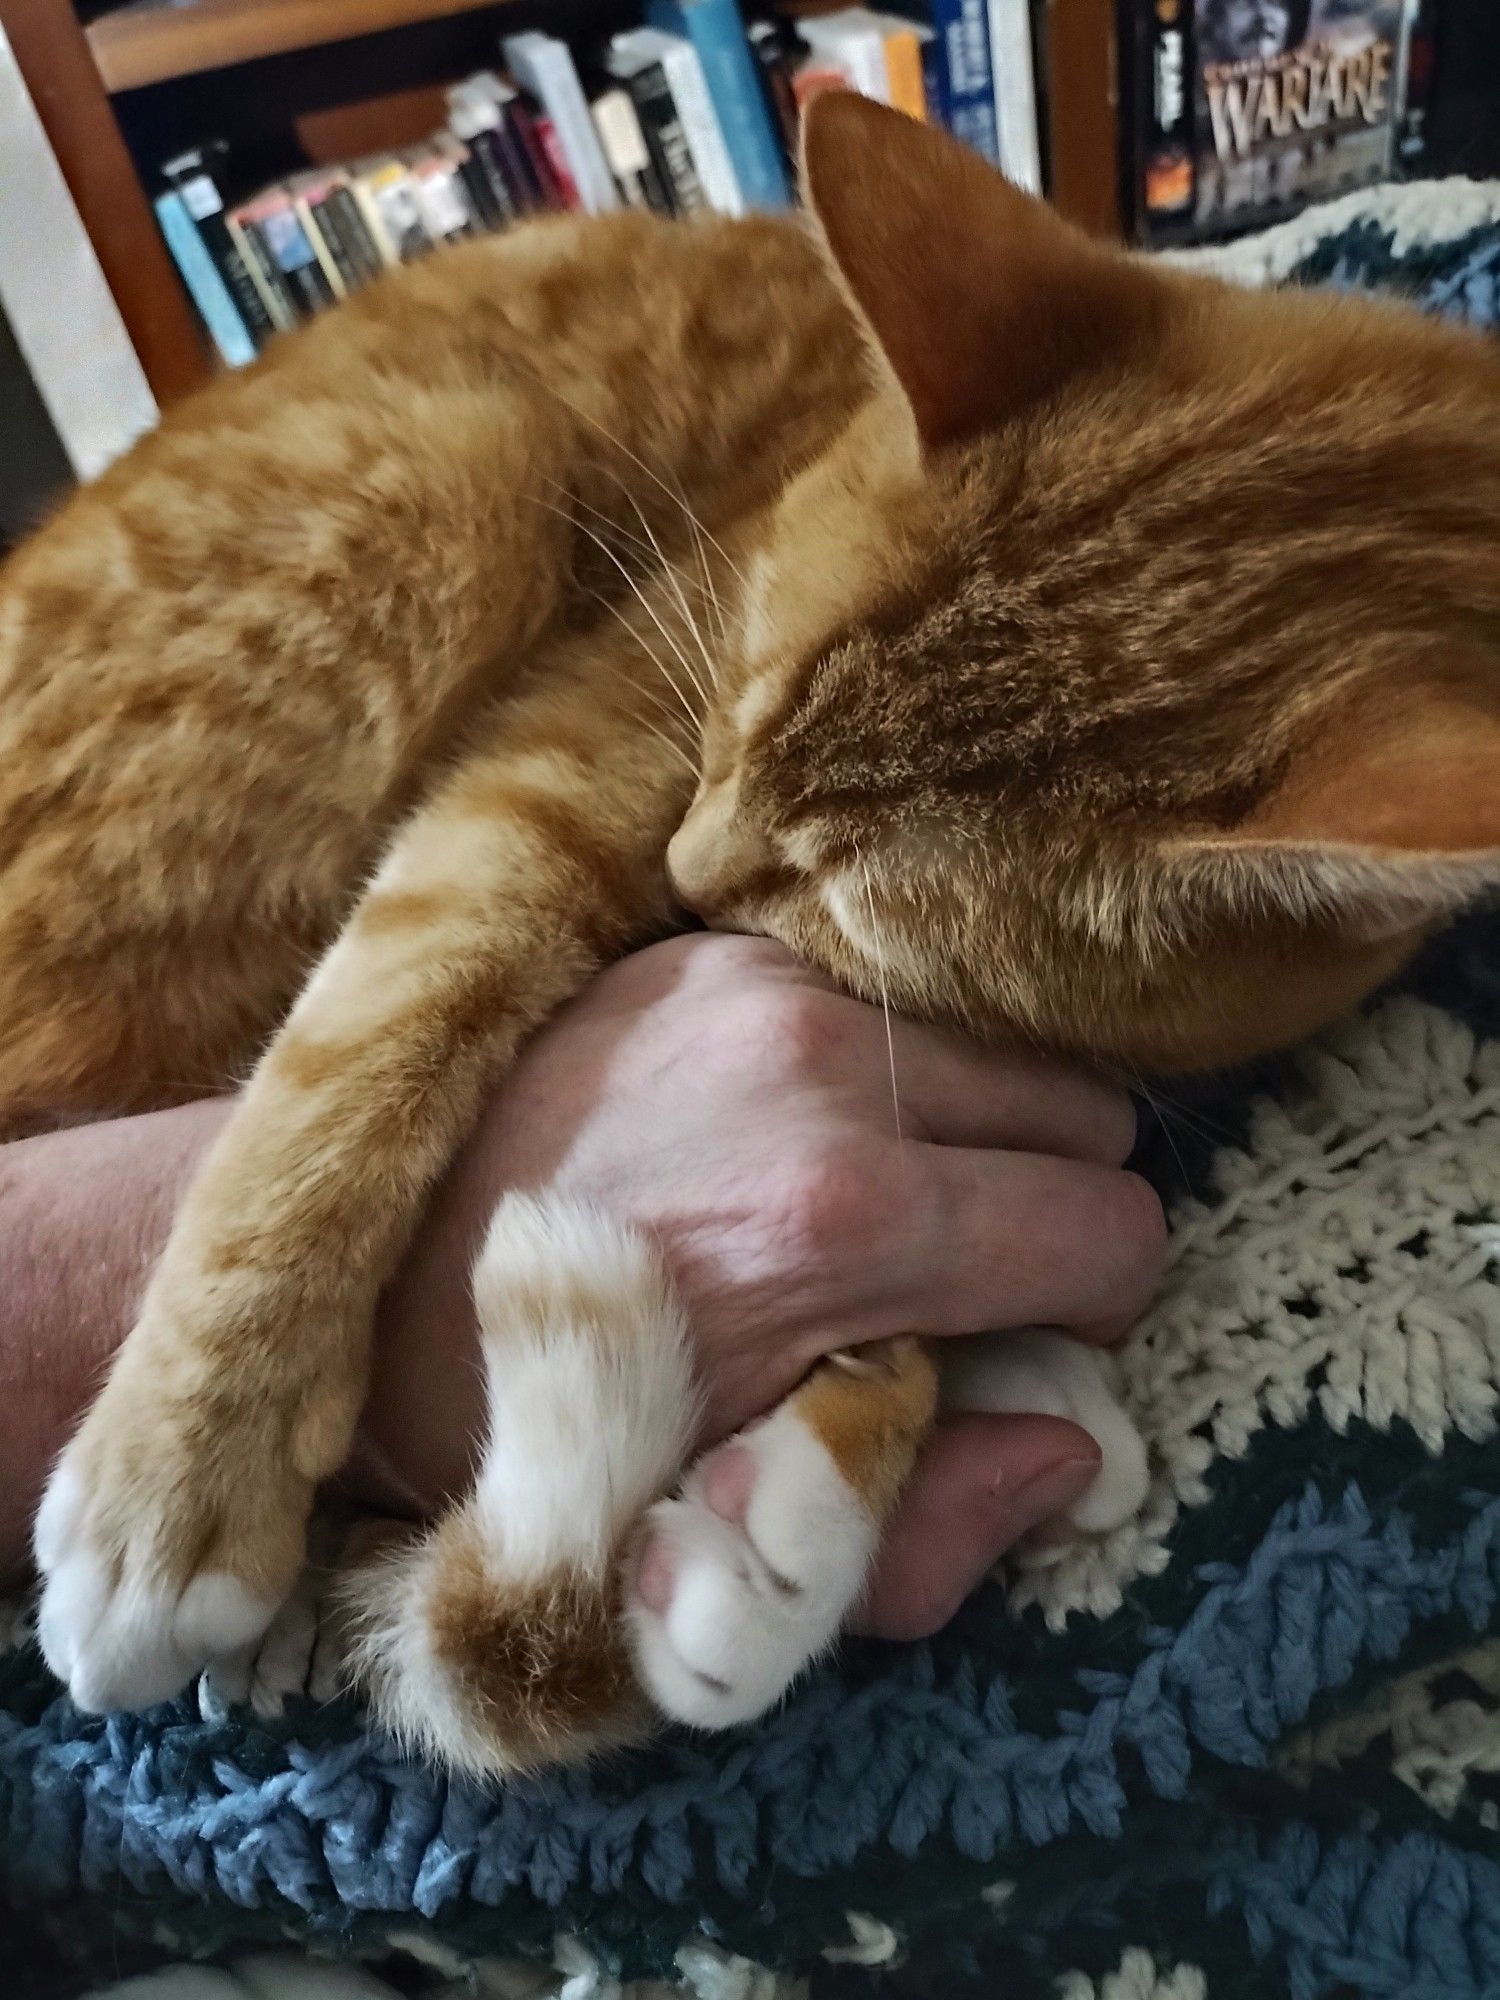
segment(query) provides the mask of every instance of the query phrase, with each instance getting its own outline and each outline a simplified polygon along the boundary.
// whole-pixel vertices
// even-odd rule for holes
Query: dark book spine
[[[674,205],[681,214],[704,208],[707,204],[671,89],[660,63],[651,63],[631,74],[627,83],[648,147],[662,177],[671,190]]]
[[[1180,240],[1191,228],[1196,197],[1195,106],[1197,83],[1193,13],[1191,7],[1159,8],[1149,0],[1137,0],[1137,70],[1135,100],[1135,174],[1138,236],[1149,245]]]
[[[227,286],[257,348],[277,329],[228,229],[222,188],[200,152],[167,162],[162,171],[165,184],[179,195]]]
[[[537,132],[534,117],[529,107],[517,97],[506,104],[504,115],[533,206],[560,209],[566,206],[561,190],[557,185],[545,149]]]
[[[328,189],[316,208],[318,224],[341,271],[352,270],[355,275],[350,287],[372,280],[386,268],[378,248],[371,239],[358,204],[349,188],[339,185]]]
[[[273,257],[257,222],[238,211],[230,218],[231,233],[241,251],[248,268],[253,266],[253,277],[274,323],[287,330],[297,325],[301,317],[298,300]]]
[[[751,25],[748,31],[750,45],[783,154],[789,165],[795,164],[799,142],[799,115],[791,80],[794,57],[789,31],[780,23],[760,22]],[[936,37],[927,47],[937,49]]]
[[[501,226],[507,218],[473,145],[465,142],[461,156],[456,161],[456,167],[470,205],[484,229],[493,230]]]
[[[259,219],[262,236],[295,298],[302,313],[311,317],[335,301],[333,289],[288,198]]]
[[[352,293],[364,280],[364,273],[351,258],[332,209],[332,189],[308,199],[307,212],[310,222],[327,254],[337,271],[347,293]]]
[[[510,140],[497,111],[497,124],[478,129],[468,139],[472,154],[480,166],[502,222],[514,220],[526,211],[528,202],[518,165],[513,158]]]

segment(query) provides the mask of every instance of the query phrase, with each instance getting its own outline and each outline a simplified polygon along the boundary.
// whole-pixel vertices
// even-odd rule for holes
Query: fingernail
[[[1001,1498],[1015,1522],[1015,1531],[1019,1534],[1053,1519],[1077,1502],[1091,1487],[1098,1475],[1101,1463],[1098,1455],[1070,1457],[1054,1463],[1035,1473],[1009,1492],[997,1487],[997,1498]]]

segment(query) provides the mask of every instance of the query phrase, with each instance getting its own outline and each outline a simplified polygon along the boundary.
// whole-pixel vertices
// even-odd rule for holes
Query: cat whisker
[[[880,991],[887,1045],[893,1111],[898,1145],[905,1145],[896,1073],[892,1020],[889,998],[884,945],[876,917],[870,873],[864,858],[856,848],[855,853],[863,877],[874,959]]]
[[[584,594],[622,625],[656,668],[677,699],[683,716],[696,737],[701,721],[678,682],[635,624],[608,598],[599,592],[584,586]],[[638,691],[655,705],[675,726],[679,726],[677,711],[644,686],[639,686]]]
[[[706,707],[708,697],[683,650],[653,607],[641,586],[628,567],[602,537],[585,523],[574,521],[578,531],[596,545],[618,571],[629,589],[678,660],[688,680]]]
[[[690,522],[694,523],[719,554],[742,585],[748,589],[748,581],[723,545],[701,520],[679,492],[674,492],[671,485],[637,453],[603,423],[553,384],[542,384],[554,397],[628,459],[672,499]]]
[[[700,627],[692,613],[681,585],[677,568],[663,552],[650,525],[649,519],[633,494],[627,491],[626,496],[635,512],[674,594],[684,621],[702,657],[711,683],[718,681],[716,665],[703,639]],[[710,701],[709,691],[694,675],[694,683],[706,708]]]

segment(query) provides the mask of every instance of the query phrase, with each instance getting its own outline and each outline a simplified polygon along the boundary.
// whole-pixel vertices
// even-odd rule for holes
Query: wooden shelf
[[[161,0],[142,0],[104,16],[87,28],[87,39],[107,92],[114,94],[171,79],[478,10],[496,4],[496,0],[190,0],[190,4],[170,5]]]

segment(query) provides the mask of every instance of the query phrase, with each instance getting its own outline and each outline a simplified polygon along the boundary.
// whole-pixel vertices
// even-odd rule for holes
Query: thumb
[[[1088,1433],[1067,1420],[1041,1415],[965,1414],[940,1422],[915,1468],[885,1534],[866,1594],[852,1622],[855,1631],[889,1639],[912,1640],[940,1631],[1001,1556],[1025,1533],[1054,1517],[1082,1496],[1100,1469],[1100,1450]]]

